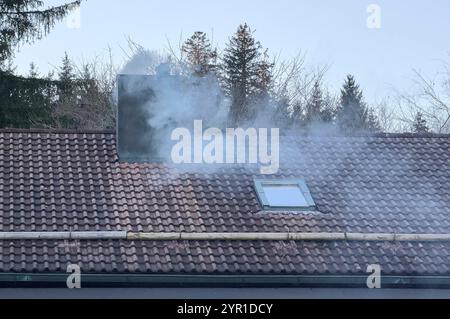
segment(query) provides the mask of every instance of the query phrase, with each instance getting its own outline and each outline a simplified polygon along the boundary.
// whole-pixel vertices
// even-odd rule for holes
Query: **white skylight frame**
[[[316,210],[316,205],[312,197],[309,189],[307,185],[305,180],[301,179],[279,179],[275,180],[265,179],[255,179],[254,182],[257,195],[260,202],[264,210],[272,210],[295,211],[312,211]],[[273,205],[273,200],[270,199],[270,195],[266,194],[266,189],[270,187],[297,187],[300,193],[303,197],[298,200],[304,203],[298,205],[288,204],[284,205],[279,203]]]

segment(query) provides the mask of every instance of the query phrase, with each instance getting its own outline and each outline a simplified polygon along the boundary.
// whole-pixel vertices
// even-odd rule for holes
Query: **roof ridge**
[[[450,138],[450,133],[376,133],[368,134],[360,133],[362,134],[346,135],[338,135],[340,134],[332,135],[316,135],[302,134],[298,135],[290,134],[284,135],[285,137],[318,138]],[[116,129],[94,129],[90,130],[68,129],[47,129],[33,128],[29,129],[7,128],[0,128],[0,133],[35,133],[58,134],[116,134]]]
[[[115,134],[115,130],[113,129],[91,130],[85,130],[63,129],[26,129],[4,128],[5,129],[0,129],[0,133],[34,133],[39,134],[37,133],[54,134]]]
[[[373,133],[375,134],[371,134],[358,136],[355,137],[369,137],[388,138],[397,138],[395,137],[404,138],[450,138],[450,133]],[[352,136],[347,136],[350,137]]]
[[[386,138],[445,138],[450,138],[450,133],[380,133],[366,134],[362,133],[360,134],[346,135],[342,134],[342,135],[337,134],[331,135],[325,135],[327,134],[322,135],[318,134],[318,135],[309,134],[299,135],[290,134],[284,135],[285,137],[306,138],[316,139],[337,138]]]

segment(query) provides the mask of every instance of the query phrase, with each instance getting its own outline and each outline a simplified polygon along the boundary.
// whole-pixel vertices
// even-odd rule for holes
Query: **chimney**
[[[153,162],[165,162],[170,154],[169,142],[173,128],[184,127],[193,123],[189,116],[196,118],[194,113],[189,111],[198,110],[201,103],[208,104],[211,99],[210,95],[214,95],[214,91],[208,90],[210,81],[208,78],[191,80],[179,75],[171,75],[170,65],[162,63],[156,70],[156,75],[119,75],[117,80],[118,92],[117,129],[117,148],[120,162],[132,163]],[[199,87],[202,87],[201,94],[198,93]]]
[[[156,154],[154,149],[155,145],[151,145],[153,132],[148,122],[149,114],[149,105],[154,97],[152,86],[153,77],[146,75],[119,75],[117,80],[118,86],[117,134],[116,133],[118,154],[120,162],[137,163],[154,160],[152,155]]]

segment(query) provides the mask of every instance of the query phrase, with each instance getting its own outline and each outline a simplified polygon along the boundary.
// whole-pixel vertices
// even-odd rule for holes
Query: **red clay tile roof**
[[[337,241],[333,242],[302,242],[258,241],[254,242],[186,241],[181,242],[171,241],[141,241],[137,242],[129,241],[0,241],[0,266],[2,272],[47,273],[66,273],[67,264],[76,264],[81,266],[83,273],[190,274],[269,274],[334,275],[365,275],[368,264],[380,264],[384,275],[415,276],[449,275],[450,245],[443,243],[416,243],[354,242]]]
[[[0,232],[47,231],[87,231],[114,230],[143,232],[354,232],[377,233],[450,233],[450,137],[445,135],[422,136],[402,135],[382,135],[371,137],[300,137],[283,149],[280,173],[269,178],[289,177],[305,178],[320,212],[298,214],[262,213],[253,185],[256,170],[243,168],[222,168],[213,172],[193,173],[179,172],[162,164],[123,164],[118,162],[114,132],[92,132],[0,131]],[[379,263],[387,274],[450,275],[450,243],[317,242],[206,242],[58,241],[5,241],[0,241],[0,272],[64,272],[68,263],[79,263],[85,272],[149,273],[221,273],[364,274],[368,264]]]

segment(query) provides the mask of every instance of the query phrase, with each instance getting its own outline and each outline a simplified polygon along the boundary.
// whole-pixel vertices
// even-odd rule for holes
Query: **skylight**
[[[272,209],[307,210],[315,209],[315,204],[312,198],[309,190],[304,180],[255,180],[255,185],[258,197],[264,209],[268,210]]]

